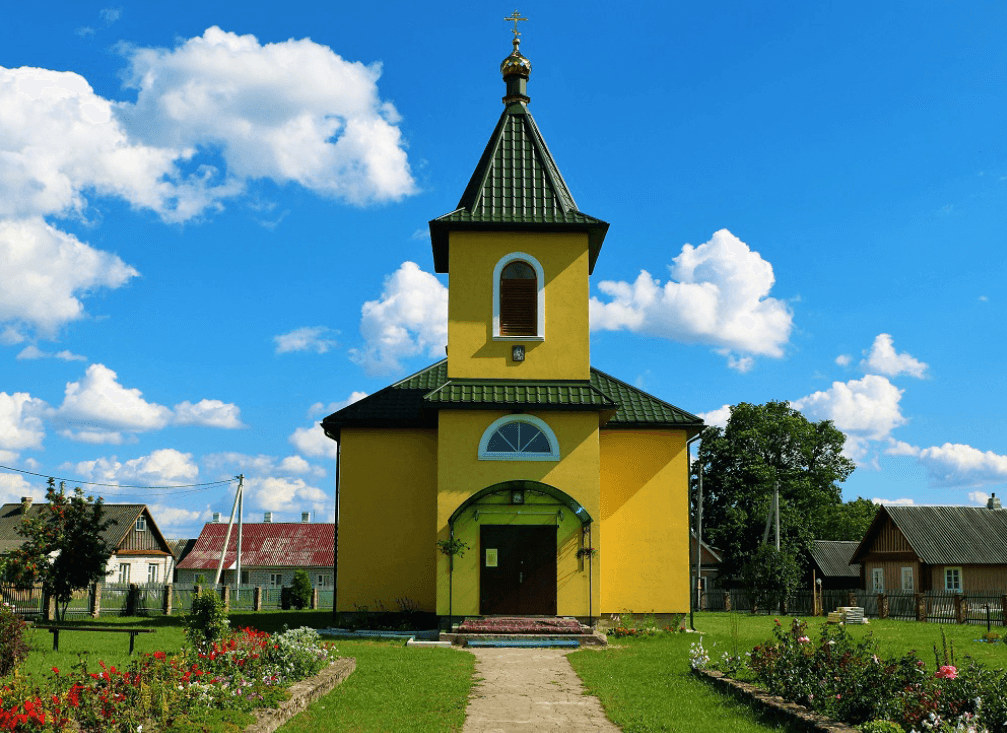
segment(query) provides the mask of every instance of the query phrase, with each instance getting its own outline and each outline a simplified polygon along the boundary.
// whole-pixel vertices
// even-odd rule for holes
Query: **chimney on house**
[[[22,496],[21,499],[21,506],[22,514],[26,516],[33,502],[33,497],[29,496]]]
[[[264,513],[264,517],[263,522],[266,523],[272,523],[272,518],[273,514],[271,511],[267,511],[265,512]]]
[[[220,512],[213,512],[212,517],[212,522],[215,523],[219,523],[220,521]]]
[[[310,521],[310,513],[308,512],[302,512],[301,517],[301,522],[304,523],[309,523]]]
[[[1000,499],[996,498],[995,493],[992,493],[987,503],[987,508],[993,510],[999,510],[1002,508]]]

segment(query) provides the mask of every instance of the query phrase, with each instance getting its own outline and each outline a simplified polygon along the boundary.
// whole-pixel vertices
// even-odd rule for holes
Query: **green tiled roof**
[[[859,561],[870,551],[887,515],[904,536],[913,550],[924,563],[938,565],[983,564],[1007,564],[1007,510],[959,506],[900,506],[882,505],[852,558]]]
[[[321,423],[327,434],[336,439],[343,427],[369,427],[436,428],[438,409],[483,409],[524,407],[548,410],[594,410],[615,413],[604,426],[608,428],[655,427],[702,428],[702,419],[593,368],[590,381],[452,380],[447,379],[447,360],[443,360],[326,417]]]
[[[606,427],[667,426],[694,427],[701,428],[704,424],[702,419],[596,369],[592,368],[591,383],[601,391],[611,397],[619,406],[616,414]]]
[[[589,270],[592,271],[609,225],[605,222],[580,212],[533,118],[524,103],[514,102],[506,107],[459,202],[456,210],[430,222],[435,271],[448,272],[448,234],[451,230],[468,229],[513,229],[518,230],[541,229],[553,231],[583,231],[589,234]]]
[[[491,406],[511,406],[540,407],[575,409],[580,408],[593,410],[612,409],[618,405],[587,381],[574,382],[509,381],[499,380],[452,380],[423,397],[427,403],[444,407],[451,406],[464,406],[485,408]]]

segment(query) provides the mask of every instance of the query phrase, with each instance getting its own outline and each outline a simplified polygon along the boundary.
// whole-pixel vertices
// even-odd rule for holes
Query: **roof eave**
[[[589,274],[592,274],[610,225],[606,221],[597,220],[587,223],[515,222],[467,221],[446,221],[445,219],[460,210],[459,209],[429,222],[434,263],[434,272],[439,273],[449,273],[449,236],[451,231],[527,231],[560,233],[583,232],[588,235],[589,263]]]

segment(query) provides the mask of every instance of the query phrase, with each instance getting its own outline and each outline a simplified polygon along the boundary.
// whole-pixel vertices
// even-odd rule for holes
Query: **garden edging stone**
[[[346,679],[356,668],[355,658],[339,658],[315,676],[296,683],[289,688],[291,697],[275,709],[266,709],[254,711],[256,722],[245,729],[245,733],[271,733],[299,713],[305,710],[309,704],[325,695]]]
[[[772,695],[754,685],[727,677],[721,672],[715,670],[693,669],[695,673],[705,678],[722,690],[753,704],[756,708],[765,709],[783,716],[807,730],[816,733],[859,733],[859,729],[816,713],[798,704],[784,700],[781,696]]]

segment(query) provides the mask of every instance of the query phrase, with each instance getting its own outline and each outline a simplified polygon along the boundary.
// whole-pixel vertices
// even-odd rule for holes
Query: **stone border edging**
[[[355,658],[339,658],[315,676],[296,683],[289,688],[292,697],[285,701],[276,709],[265,709],[253,711],[257,721],[245,729],[245,733],[272,733],[296,715],[306,709],[308,705],[325,695],[346,679],[356,668]]]
[[[722,672],[711,670],[693,669],[698,676],[705,678],[722,690],[751,704],[758,709],[763,709],[781,715],[801,727],[814,733],[860,733],[858,728],[834,720],[812,711],[798,704],[784,700],[782,697],[770,694],[752,684],[726,677]]]

